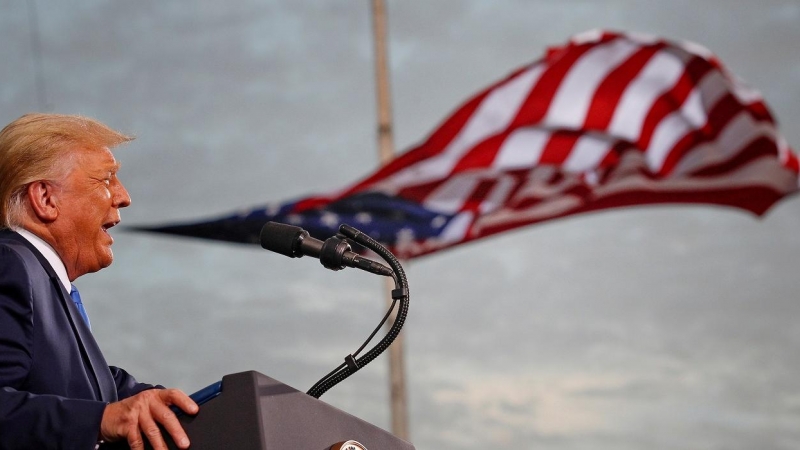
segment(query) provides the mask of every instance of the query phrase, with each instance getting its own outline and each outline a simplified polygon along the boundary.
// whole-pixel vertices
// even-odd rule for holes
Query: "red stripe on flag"
[[[511,126],[513,128],[538,123],[544,118],[561,83],[570,70],[582,55],[594,47],[585,44],[577,46],[570,47],[569,51],[560,52],[547,60],[550,64],[542,74],[521,107]]]
[[[507,131],[497,135],[491,136],[474,146],[453,168],[452,173],[456,173],[475,168],[483,168],[491,166],[497,154],[503,143],[511,132]]]
[[[464,203],[462,210],[478,212],[481,204],[485,199],[494,186],[496,182],[495,180],[481,180]]]
[[[800,172],[800,160],[798,160],[797,156],[793,153],[791,149],[789,149],[789,153],[787,161],[784,164],[784,166],[796,173]]]
[[[767,121],[775,123],[774,119],[768,108],[764,102],[759,100],[760,101],[755,101],[746,105],[748,110],[750,111],[753,116],[760,120]]]
[[[615,144],[605,156],[598,168],[603,169],[600,173],[599,181],[601,184],[606,182],[615,175],[615,173],[619,167],[622,157],[625,152],[635,152],[641,155],[641,153],[636,147],[629,143],[624,141],[618,141]]]
[[[552,133],[540,156],[538,163],[539,165],[548,164],[556,165],[560,166],[567,158],[574,147],[581,134],[580,132],[576,132],[564,130],[560,130]]]
[[[646,149],[649,145],[653,134],[659,123],[667,116],[679,108],[696,86],[696,83],[711,71],[712,67],[708,62],[698,57],[694,57],[689,61],[683,74],[672,88],[663,94],[655,101],[644,122],[640,137],[637,142],[637,146],[641,149]]]
[[[659,174],[664,175],[671,173],[677,164],[689,153],[698,146],[708,142],[712,142],[717,139],[722,131],[741,113],[750,113],[750,110],[743,105],[731,94],[726,94],[713,106],[708,114],[708,122],[698,130],[693,130],[688,133],[676,143],[666,157]],[[773,147],[777,156],[777,150],[773,141]],[[761,116],[762,121],[767,119]],[[760,119],[755,116],[755,120]]]
[[[608,74],[604,80],[598,87],[590,105],[583,127],[589,130],[605,130],[609,125],[621,98],[631,81],[636,77],[655,54],[664,47],[665,43],[659,43],[655,45],[644,47],[636,52],[622,64]]]
[[[432,192],[448,180],[446,179],[439,179],[431,182],[413,185],[407,187],[402,189],[398,192],[398,196],[421,204]]]
[[[327,197],[310,197],[301,200],[297,202],[293,209],[294,212],[301,212],[312,209],[323,207],[330,203],[331,199]]]
[[[469,101],[455,112],[437,129],[433,132],[425,142],[392,160],[373,174],[354,185],[339,196],[341,198],[361,190],[397,172],[426,160],[442,152],[460,131],[473,115],[490,91],[486,90]]]
[[[690,176],[699,177],[719,177],[736,170],[756,159],[763,157],[775,157],[778,152],[775,142],[771,139],[762,136],[758,138],[746,145],[737,153],[727,160],[719,163],[707,166],[692,172]]]
[[[477,222],[475,229],[480,231],[470,236],[466,241],[485,237],[524,226],[569,216],[625,207],[647,204],[705,204],[732,207],[749,211],[756,215],[763,215],[769,207],[785,195],[766,186],[750,186],[746,187],[734,187],[701,191],[688,191],[680,192],[674,191],[662,192],[644,189],[625,191],[611,196],[595,199],[591,202],[539,219],[526,219],[524,214],[520,214],[520,220],[516,221],[512,219],[496,225],[485,225]],[[530,200],[531,206],[537,206],[541,201]]]

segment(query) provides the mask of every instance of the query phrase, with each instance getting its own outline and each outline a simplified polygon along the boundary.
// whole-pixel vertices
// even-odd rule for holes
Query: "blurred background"
[[[800,197],[782,200],[761,219],[731,209],[703,206],[640,207],[579,216],[516,230],[409,262],[411,305],[405,332],[411,439],[418,449],[787,449],[800,447],[800,329],[795,324],[800,316],[798,264]],[[138,138],[115,152],[134,204],[123,212],[123,225],[147,225],[212,217],[253,206],[336,190],[370,173],[378,164],[371,13],[369,1],[289,0],[198,0],[193,2],[0,0],[0,121],[4,125],[30,110],[89,115]],[[108,360],[143,380],[194,391],[237,371],[257,370],[304,391],[356,349],[382,317],[385,307],[382,281],[361,271],[329,272],[312,259],[290,260],[255,247],[115,230],[115,264],[99,273],[77,279],[99,342]],[[465,99],[573,35],[594,28],[635,31],[700,43],[715,52],[729,69],[762,92],[790,145],[800,146],[800,3],[794,0],[584,1],[388,0],[389,51],[397,152],[422,140]],[[323,396],[323,400],[379,426],[389,428],[387,361],[383,356]]]

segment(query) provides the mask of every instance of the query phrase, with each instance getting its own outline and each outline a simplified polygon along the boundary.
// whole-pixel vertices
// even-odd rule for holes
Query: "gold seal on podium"
[[[354,440],[349,440],[344,442],[340,442],[332,446],[329,450],[368,450],[363,445],[358,442]]]

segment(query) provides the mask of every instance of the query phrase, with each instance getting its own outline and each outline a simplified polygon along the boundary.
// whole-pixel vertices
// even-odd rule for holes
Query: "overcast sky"
[[[406,333],[412,440],[417,449],[792,449],[800,447],[800,313],[798,272],[800,197],[780,201],[763,219],[730,209],[702,206],[643,207],[579,216],[525,228],[417,260],[407,265],[412,299]],[[26,112],[38,110],[89,115],[138,138],[116,152],[134,204],[123,212],[123,224],[140,225],[205,218],[256,205],[339,189],[377,167],[373,56],[369,2],[313,0],[80,1],[0,0],[0,121],[4,125]],[[114,233],[116,262],[109,268],[78,280],[97,337],[110,363],[126,368],[138,378],[193,391],[234,372],[254,369],[304,391],[358,347],[384,313],[383,282],[363,272],[327,272],[313,259],[290,260],[254,247],[118,231]],[[790,144],[800,147],[800,3],[794,0],[588,1],[389,0],[390,58],[397,149],[418,143],[467,97],[577,33],[596,28],[636,31],[698,42],[715,52],[732,71],[763,93]],[[389,425],[385,355],[322,397],[325,401],[386,429]]]

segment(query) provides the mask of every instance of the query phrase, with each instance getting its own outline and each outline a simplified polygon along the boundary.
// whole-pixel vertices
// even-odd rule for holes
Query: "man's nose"
[[[131,204],[131,200],[130,196],[128,192],[121,182],[117,180],[113,194],[113,198],[114,206],[118,208],[123,208],[128,206]]]

